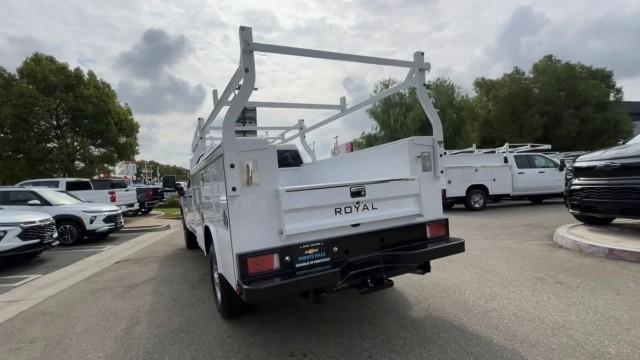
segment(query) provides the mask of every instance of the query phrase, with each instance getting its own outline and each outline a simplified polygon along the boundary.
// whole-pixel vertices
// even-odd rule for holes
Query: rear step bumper
[[[464,239],[450,238],[442,241],[411,246],[404,248],[409,250],[395,250],[375,253],[347,260],[339,265],[328,269],[325,267],[312,272],[286,279],[274,278],[248,283],[242,281],[238,282],[238,289],[243,300],[248,303],[258,303],[284,296],[315,290],[324,290],[329,291],[355,287],[370,278],[385,278],[413,272],[425,273],[429,271],[429,261],[440,258],[464,252],[465,248]]]

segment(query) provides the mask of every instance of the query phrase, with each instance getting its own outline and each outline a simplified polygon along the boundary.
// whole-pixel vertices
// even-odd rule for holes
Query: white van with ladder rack
[[[443,215],[441,196],[442,157],[444,152],[441,123],[425,87],[425,76],[429,68],[422,52],[416,52],[412,60],[405,61],[258,43],[253,41],[251,27],[240,27],[240,63],[221,95],[214,90],[214,107],[207,119],[200,119],[193,139],[190,181],[185,191],[180,191],[186,248],[199,249],[210,258],[211,277],[217,308],[223,317],[233,317],[243,312],[245,303],[256,303],[291,294],[306,294],[311,296],[351,288],[367,292],[392,287],[392,277],[406,273],[427,274],[431,269],[429,261],[463,252],[464,240],[449,236],[449,222]],[[249,101],[257,78],[253,52],[267,53],[407,68],[408,72],[404,81],[361,102],[348,107],[344,97],[336,104],[296,103]],[[307,133],[364,108],[390,95],[413,87],[433,129],[433,136],[413,137],[332,158],[317,160],[305,137]],[[237,121],[255,108],[304,109],[333,110],[334,114],[307,127],[302,119],[282,126],[260,126],[255,122]],[[304,164],[297,147],[290,142],[298,139],[312,161]],[[225,108],[221,127],[213,124]],[[275,136],[261,136],[265,131],[281,132]]]

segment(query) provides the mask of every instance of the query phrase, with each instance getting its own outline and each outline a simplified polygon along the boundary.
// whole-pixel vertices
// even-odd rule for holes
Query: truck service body
[[[200,120],[193,141],[190,181],[181,198],[186,248],[199,248],[210,257],[211,276],[216,304],[223,317],[231,317],[242,313],[243,303],[256,303],[284,295],[300,293],[314,294],[352,288],[370,291],[391,287],[391,277],[407,273],[425,274],[430,271],[430,260],[464,252],[464,240],[450,237],[448,220],[443,216],[440,198],[443,144],[441,123],[424,86],[428,65],[419,51],[410,62],[272,45],[253,42],[251,28],[240,27],[241,54],[239,67],[220,97],[214,90],[214,109],[208,118]],[[405,67],[410,70],[405,81],[361,103],[348,107],[344,98],[336,105],[300,103],[249,102],[256,80],[253,51],[383,65]],[[434,129],[434,136],[413,137],[332,158],[318,160],[306,141],[305,134],[392,94],[413,87]],[[287,126],[239,126],[236,121],[246,107],[258,107],[338,110],[335,114],[307,128],[302,120]],[[296,146],[288,143],[298,138],[312,161],[303,164]],[[237,136],[265,131],[283,130],[279,136]],[[227,110],[221,128],[211,125],[224,106]],[[214,131],[222,132],[222,136],[209,136]]]
[[[451,207],[457,203],[463,203],[468,210],[481,211],[490,200],[498,201],[504,199],[511,199],[516,200],[527,199],[535,203],[541,202],[546,198],[562,197],[564,189],[564,174],[565,166],[563,160],[559,161],[547,155],[535,152],[515,151],[508,151],[508,143],[505,147],[486,152],[482,150],[475,150],[468,152],[464,150],[448,152],[444,158],[445,176],[445,190],[443,194],[443,201],[446,207]]]

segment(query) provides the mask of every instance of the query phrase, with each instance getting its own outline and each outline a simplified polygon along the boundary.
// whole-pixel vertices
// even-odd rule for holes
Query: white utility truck
[[[76,178],[49,178],[45,179],[34,179],[21,182],[16,186],[35,187],[47,187],[66,191],[88,202],[97,203],[108,204],[116,206],[123,212],[133,212],[139,209],[136,192],[135,188],[124,188],[96,189],[90,179]]]
[[[186,248],[200,248],[210,259],[210,271],[216,305],[223,318],[241,314],[245,303],[255,303],[290,294],[304,294],[314,298],[323,293],[350,288],[368,292],[393,286],[391,277],[407,273],[425,274],[429,272],[431,260],[464,252],[464,240],[450,237],[448,220],[443,215],[441,200],[441,185],[443,146],[442,126],[425,87],[425,76],[429,68],[422,52],[416,52],[412,60],[404,61],[274,45],[254,42],[251,27],[240,27],[240,64],[221,95],[214,90],[214,107],[207,119],[200,119],[193,139],[190,181],[185,191],[180,191]],[[322,104],[249,101],[257,81],[253,52],[267,53],[408,68],[408,73],[404,81],[350,107],[342,97],[339,104]],[[366,107],[383,98],[408,88],[415,88],[419,100],[433,128],[433,136],[413,137],[332,158],[317,160],[305,137],[307,133]],[[256,108],[335,110],[334,114],[308,127],[301,120],[285,126],[258,126],[255,121],[250,125],[239,117],[247,110]],[[312,161],[304,164],[296,146],[290,142],[298,138]],[[225,112],[221,126],[212,125],[224,108]],[[260,136],[266,131],[283,131],[277,136]]]
[[[444,208],[450,208],[459,203],[463,204],[467,210],[478,211],[484,209],[489,201],[497,202],[504,199],[521,200],[529,200],[534,203],[540,203],[546,199],[556,197],[562,197],[565,181],[564,171],[566,166],[563,160],[556,161],[550,156],[538,152],[549,145],[530,144],[514,147],[506,143],[505,146],[497,149],[469,149],[448,151],[444,157],[445,181],[445,190],[443,194]]]

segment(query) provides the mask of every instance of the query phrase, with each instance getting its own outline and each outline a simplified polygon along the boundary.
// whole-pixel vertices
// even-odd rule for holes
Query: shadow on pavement
[[[418,314],[400,289],[394,288],[363,296],[353,290],[325,296],[321,304],[313,304],[297,296],[254,306],[243,317],[229,321],[223,319],[216,313],[206,260],[198,251],[190,252],[184,249],[178,249],[166,255],[157,274],[158,280],[153,289],[153,304],[149,313],[157,315],[147,317],[149,334],[144,335],[147,341],[152,341],[140,356],[146,358],[161,354],[180,354],[186,358],[249,358],[272,359],[295,358],[322,359],[390,359],[445,358],[514,359],[523,357],[519,354],[458,324],[453,323],[434,313]],[[429,281],[428,276],[416,277],[416,281]],[[162,316],[156,314],[180,314]]]
[[[452,213],[478,213],[495,211],[512,209],[517,208],[539,208],[543,207],[552,206],[563,205],[564,203],[562,199],[552,199],[546,200],[540,204],[533,204],[527,201],[504,201],[497,203],[491,203],[484,209],[478,212],[471,211],[467,211],[463,204],[458,204],[454,207],[445,211],[445,213],[451,212]]]

